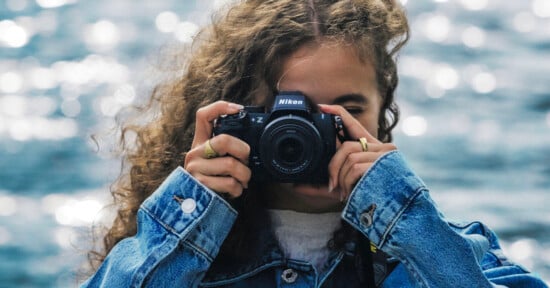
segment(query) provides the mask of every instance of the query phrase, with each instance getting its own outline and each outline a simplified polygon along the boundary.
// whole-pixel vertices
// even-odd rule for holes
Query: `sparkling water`
[[[159,79],[160,55],[172,47],[190,42],[200,26],[208,23],[212,11],[225,5],[228,1],[155,1],[1,0],[0,5],[0,260],[0,287],[76,287],[90,241],[87,233],[91,224],[101,222],[108,210],[102,209],[110,200],[108,186],[119,172],[119,162],[108,154],[109,140],[99,140],[99,150],[90,135],[105,136],[120,109],[140,100]],[[396,129],[395,142],[430,188],[441,210],[451,219],[480,220],[496,231],[508,256],[550,281],[550,80],[550,0],[511,1],[483,0],[462,0],[410,1],[402,0],[408,11],[413,36],[399,58],[400,80],[397,96],[402,112],[401,122]]]

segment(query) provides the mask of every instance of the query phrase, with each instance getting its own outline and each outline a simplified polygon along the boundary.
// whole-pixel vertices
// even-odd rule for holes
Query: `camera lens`
[[[304,181],[303,175],[307,175],[319,165],[320,157],[324,149],[324,145],[319,132],[313,124],[305,118],[293,115],[286,115],[275,119],[266,126],[261,136],[259,145],[262,162],[266,170],[271,174],[274,179],[291,182],[298,180]]]
[[[288,138],[283,139],[285,140],[280,141],[279,145],[277,148],[277,153],[282,160],[288,163],[293,163],[300,159],[304,151],[304,148],[301,142],[294,138]]]

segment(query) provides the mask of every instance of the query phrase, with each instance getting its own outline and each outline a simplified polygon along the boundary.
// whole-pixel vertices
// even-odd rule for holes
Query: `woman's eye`
[[[352,115],[358,115],[362,113],[363,113],[364,109],[361,107],[349,106],[351,107],[343,107]]]

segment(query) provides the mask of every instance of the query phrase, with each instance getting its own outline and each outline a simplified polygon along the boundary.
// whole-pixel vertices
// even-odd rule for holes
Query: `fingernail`
[[[333,188],[333,184],[332,179],[329,179],[328,188],[328,192],[329,194],[332,193]]]
[[[244,109],[244,106],[239,104],[231,103],[228,104],[229,108],[233,109],[238,110]]]

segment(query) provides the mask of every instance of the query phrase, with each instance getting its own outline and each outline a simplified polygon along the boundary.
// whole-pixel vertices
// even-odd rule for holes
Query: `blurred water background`
[[[0,287],[74,287],[77,283],[76,274],[84,259],[88,242],[85,236],[90,225],[105,212],[100,208],[109,202],[108,186],[119,172],[119,163],[103,150],[107,143],[98,151],[89,136],[112,126],[116,112],[145,95],[155,81],[157,57],[165,47],[189,42],[199,26],[208,23],[212,11],[228,1],[191,1],[161,0],[154,1],[0,0]],[[400,56],[401,80],[397,96],[402,109],[402,120],[396,130],[395,141],[417,172],[431,188],[433,196],[450,219],[480,220],[497,231],[508,256],[549,281],[550,277],[550,19],[550,0],[509,1],[499,0],[466,0],[410,1],[402,0],[408,11],[412,29],[412,39]]]

